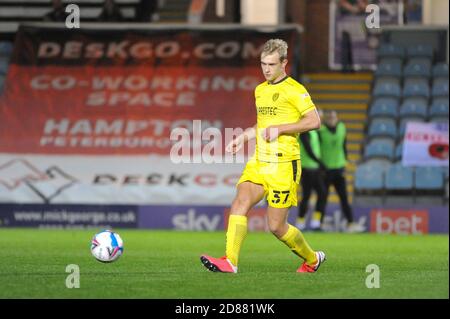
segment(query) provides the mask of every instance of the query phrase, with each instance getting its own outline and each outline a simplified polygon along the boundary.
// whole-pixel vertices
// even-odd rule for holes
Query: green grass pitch
[[[223,256],[225,232],[190,232],[139,230],[116,230],[124,240],[124,254],[116,263],[104,264],[96,261],[90,254],[90,239],[97,230],[0,229],[0,298],[129,298],[176,299],[205,298],[248,299],[271,298],[275,299],[310,298],[449,298],[449,235],[404,236],[367,234],[304,233],[312,248],[326,251],[327,260],[316,274],[299,274],[295,272],[301,261],[282,243],[268,233],[249,233],[241,252],[238,274],[209,273],[200,263],[199,257],[203,252],[217,257]],[[65,284],[67,275],[66,266],[70,264],[77,264],[80,270],[80,288],[68,289]],[[365,282],[370,273],[366,272],[366,266],[374,263],[380,268],[380,288],[367,288]]]

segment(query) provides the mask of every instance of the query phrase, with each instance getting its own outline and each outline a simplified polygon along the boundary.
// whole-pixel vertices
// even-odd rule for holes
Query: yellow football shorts
[[[237,184],[238,185],[243,182],[248,181],[253,183],[263,185],[269,206],[277,208],[287,208],[291,206],[297,206],[297,190],[301,174],[300,160],[296,160],[285,162],[260,162],[253,158],[251,158],[247,163]]]

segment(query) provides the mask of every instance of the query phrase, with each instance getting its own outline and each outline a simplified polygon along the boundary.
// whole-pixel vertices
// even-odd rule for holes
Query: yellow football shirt
[[[300,158],[300,149],[298,141],[298,133],[294,134],[282,134],[275,140],[271,142],[266,142],[260,135],[262,130],[272,125],[286,124],[295,123],[307,113],[315,108],[310,96],[304,86],[299,83],[290,77],[287,77],[273,85],[266,81],[255,87],[255,97],[257,116],[257,127],[255,156],[257,160],[267,162],[283,162],[295,160]]]

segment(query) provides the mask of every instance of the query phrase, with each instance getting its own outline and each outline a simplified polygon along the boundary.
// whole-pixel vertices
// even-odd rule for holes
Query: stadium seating
[[[409,98],[404,100],[400,108],[400,116],[401,118],[408,117],[419,117],[425,119],[427,116],[427,100],[423,98],[418,98],[412,97],[414,98]]]
[[[11,42],[7,41],[0,41],[0,57],[7,57],[11,56],[13,48],[13,44]]]
[[[403,138],[408,122],[437,122],[448,123],[449,110],[448,91],[448,64],[440,61],[434,64],[434,59],[438,57],[430,45],[417,45],[405,47],[388,43],[382,43],[377,51],[379,64],[375,72],[374,83],[372,90],[372,99],[368,110],[369,120],[367,128],[366,146],[362,148],[363,156],[355,171],[355,194],[383,194],[383,204],[387,201],[398,203],[412,200],[416,203],[415,195],[441,194],[448,193],[448,167],[403,167],[401,162],[403,153]],[[403,197],[400,202],[395,201]],[[426,200],[426,196],[420,200]]]
[[[438,116],[434,117],[431,117],[429,118],[429,122],[438,123],[449,123],[449,118],[447,117]]]
[[[446,98],[437,98],[433,99],[433,101],[429,110],[429,117],[448,117],[449,115],[449,102],[448,97]]]
[[[364,162],[360,165],[367,165],[378,171],[383,174],[387,171],[391,164],[391,160],[383,158],[371,158],[373,159],[364,160]]]
[[[439,167],[417,167],[415,170],[415,188],[420,191],[424,191],[437,193],[441,193],[444,188],[444,174],[443,170]]]
[[[9,67],[9,63],[8,58],[4,57],[0,57],[0,76],[8,74],[7,73],[8,67]]]
[[[394,148],[395,142],[393,139],[385,138],[377,138],[370,141],[369,143],[365,148],[364,159],[377,158],[386,158],[390,160],[394,159]]]
[[[437,64],[433,66],[432,72],[432,76],[435,78],[440,78],[440,77],[449,79],[448,78],[449,74],[448,67],[449,66],[445,63],[437,63]]]
[[[431,76],[432,68],[431,64],[432,66],[431,60],[429,60],[425,58],[416,58],[412,59],[405,65],[404,70],[404,76],[407,77],[415,77],[413,76],[422,77],[429,77]]]
[[[399,137],[403,137],[406,131],[406,127],[408,122],[424,122],[424,119],[420,117],[405,117],[400,120],[400,126],[398,132]]]
[[[379,59],[388,58],[398,58],[403,59],[405,56],[405,49],[401,46],[389,43],[382,43],[379,48],[377,52],[377,55]]]
[[[391,165],[386,173],[385,183],[385,187],[388,192],[396,193],[397,192],[411,192],[414,186],[413,179],[414,181],[414,174],[413,169],[409,167],[405,167],[401,165],[401,161]]]
[[[432,89],[432,97],[436,97],[447,96],[448,98],[449,92],[449,82],[448,78],[436,78],[435,80],[434,78]]]
[[[370,107],[369,114],[371,118],[376,117],[388,117],[395,118],[398,116],[398,112],[399,104],[398,99],[390,97],[381,97],[373,101]]]
[[[0,1],[0,17],[2,22],[12,21],[17,22],[23,22],[42,21],[43,16],[52,10],[52,0],[33,0],[29,1],[23,0],[17,0],[15,1]],[[81,21],[92,22],[96,22],[102,8],[104,0],[77,0],[79,1],[71,1],[80,5],[80,15]],[[116,2],[122,14],[127,20],[132,21],[136,14],[136,5],[140,0],[120,0]],[[70,1],[64,1],[62,2],[70,3]]]
[[[430,88],[428,83],[425,79],[419,78],[415,79],[411,78],[405,80],[405,82],[402,94],[403,98],[414,97],[422,97],[429,98],[430,94]]]
[[[444,176],[444,178],[448,180],[449,178],[449,167],[447,167],[449,166],[445,167],[442,169]]]
[[[396,145],[394,152],[394,160],[396,161],[401,160],[403,152],[403,142],[400,142],[400,143]]]
[[[383,96],[388,97],[395,97],[400,98],[402,93],[401,90],[400,82],[398,79],[391,77],[382,77],[384,78],[379,78],[376,80],[373,92],[374,97],[379,97]]]
[[[402,75],[402,60],[397,58],[386,58],[388,59],[383,59],[379,64],[377,69],[375,72],[375,77],[386,76],[401,77]]]
[[[408,58],[425,57],[423,58],[433,59],[434,55],[434,51],[432,46],[424,44],[420,44],[418,45],[412,45],[407,47],[406,53],[406,57]]]
[[[379,172],[381,171],[377,169],[378,168],[366,163],[365,165],[361,165],[357,167],[355,174],[355,191],[359,193],[374,192],[381,192],[384,188],[384,174]]]
[[[390,137],[394,139],[398,138],[397,137],[397,128],[396,123],[394,119],[373,119],[369,127],[368,135],[369,139],[376,137]]]
[[[6,41],[0,41],[0,94],[2,93],[5,82],[6,75],[9,67],[10,58],[12,53],[13,46],[12,42]]]

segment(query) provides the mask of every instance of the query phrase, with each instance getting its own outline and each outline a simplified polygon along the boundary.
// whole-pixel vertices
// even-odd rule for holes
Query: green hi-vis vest
[[[326,126],[322,126],[319,131],[320,136],[321,158],[328,170],[329,169],[337,169],[344,168],[346,164],[346,160],[345,156],[344,145],[346,137],[346,128],[343,122],[339,122],[336,128],[336,132],[333,134]]]
[[[300,148],[301,166],[302,168],[311,169],[315,169],[319,168],[319,164],[310,157],[306,150],[304,146],[301,142],[299,136]],[[314,155],[316,156],[316,158],[320,159],[320,145],[319,138],[318,134],[316,130],[314,130],[302,134],[309,134],[309,139],[310,145]]]

